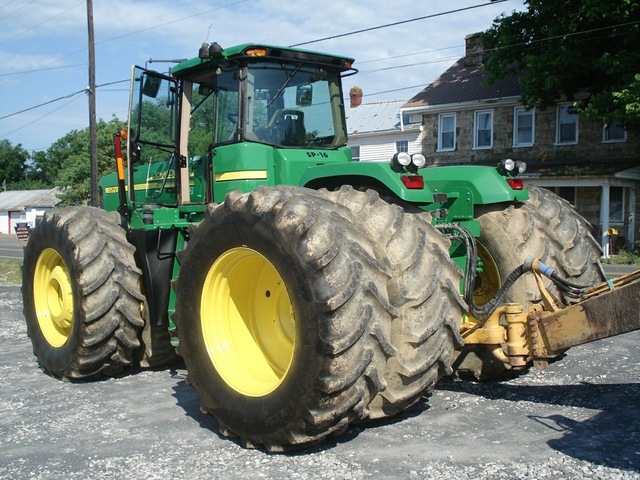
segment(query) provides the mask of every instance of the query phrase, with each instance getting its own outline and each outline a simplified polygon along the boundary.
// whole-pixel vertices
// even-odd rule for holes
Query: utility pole
[[[96,112],[96,96],[95,73],[95,59],[93,15],[93,0],[87,0],[88,47],[89,75],[88,97],[89,107],[89,123],[90,145],[90,180],[91,206],[98,206],[98,184],[97,177],[98,173],[97,156],[97,135]]]

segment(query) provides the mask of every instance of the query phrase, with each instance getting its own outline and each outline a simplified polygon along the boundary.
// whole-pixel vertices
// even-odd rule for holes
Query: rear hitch
[[[542,303],[531,305],[527,311],[519,304],[508,304],[498,307],[485,322],[471,317],[463,324],[461,333],[466,344],[481,344],[492,346],[491,350],[495,358],[514,370],[522,370],[532,364],[539,369],[546,368],[550,361],[563,354],[568,348],[640,329],[640,270],[616,279],[588,288],[568,284],[571,289],[580,290],[581,296],[576,303],[564,305],[549,292],[542,280],[543,275],[551,278],[553,272],[536,258],[525,262],[525,268],[534,273],[542,298]]]

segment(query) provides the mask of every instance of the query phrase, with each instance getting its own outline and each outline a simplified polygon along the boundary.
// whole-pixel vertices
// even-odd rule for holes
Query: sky
[[[307,42],[302,48],[354,57],[358,74],[344,79],[345,96],[354,84],[364,89],[364,103],[409,99],[434,80],[464,54],[464,36],[490,28],[495,17],[525,8],[522,0],[497,1],[483,0],[428,0],[420,2],[405,0],[338,0],[286,2],[279,0],[93,0],[97,116],[108,121],[115,116],[126,120],[129,93],[128,80],[134,64],[166,72],[172,63],[148,60],[169,60],[195,57],[202,43],[217,41],[222,47],[253,42],[287,46]],[[73,130],[88,128],[88,38],[86,0],[0,0],[0,140],[9,140],[13,146],[20,145],[29,152],[45,150],[54,142]],[[372,28],[395,23],[385,28]]]

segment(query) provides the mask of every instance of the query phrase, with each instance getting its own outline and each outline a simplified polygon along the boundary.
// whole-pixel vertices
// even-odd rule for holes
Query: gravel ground
[[[240,448],[234,441],[219,436],[213,419],[200,413],[197,394],[185,384],[185,369],[145,371],[92,383],[62,383],[39,371],[24,325],[19,287],[0,287],[0,465],[0,479],[245,479],[268,478],[307,479],[353,479],[374,478],[405,479],[640,479],[640,380],[637,373],[640,360],[640,331],[572,349],[564,359],[542,372],[534,371],[508,382],[478,384],[452,380],[444,380],[431,398],[409,412],[390,421],[351,427],[346,433],[315,448],[291,454],[273,454]]]

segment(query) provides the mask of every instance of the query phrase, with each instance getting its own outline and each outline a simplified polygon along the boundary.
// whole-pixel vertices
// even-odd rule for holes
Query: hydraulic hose
[[[489,318],[502,302],[508,289],[512,287],[516,280],[526,272],[535,270],[547,277],[566,295],[573,298],[580,298],[589,286],[578,285],[561,278],[549,267],[539,261],[535,262],[533,258],[528,258],[524,263],[513,270],[508,276],[494,297],[488,302],[480,306],[475,303],[474,296],[474,286],[477,270],[478,257],[476,240],[468,229],[456,224],[438,224],[434,226],[453,240],[457,240],[465,245],[467,252],[466,269],[464,281],[464,290],[463,297],[469,308],[469,312],[477,319],[483,321]]]

